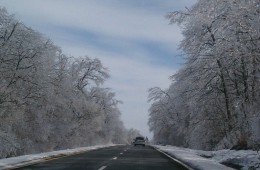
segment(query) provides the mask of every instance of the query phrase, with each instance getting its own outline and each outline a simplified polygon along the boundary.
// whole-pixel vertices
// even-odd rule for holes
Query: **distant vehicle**
[[[141,145],[145,147],[145,141],[144,137],[136,137],[133,143],[135,145],[133,146]]]

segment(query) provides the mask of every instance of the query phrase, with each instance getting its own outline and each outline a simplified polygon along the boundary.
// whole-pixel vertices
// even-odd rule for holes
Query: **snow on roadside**
[[[218,151],[196,151],[198,155],[205,156],[211,158],[211,159],[224,164],[232,165],[242,170],[260,170],[260,152],[249,150],[237,150],[239,151],[233,150],[220,150]]]
[[[83,147],[72,149],[63,150],[50,152],[43,153],[37,154],[26,155],[15,157],[10,158],[0,159],[0,170],[4,169],[13,168],[17,166],[21,166],[29,163],[29,164],[50,158],[55,157],[65,156],[82,152],[94,150],[107,147],[115,146],[117,145],[111,144],[107,145],[100,145],[88,147]]]
[[[193,168],[201,170],[230,170],[233,168],[230,168],[221,164],[221,163],[225,163],[225,165],[231,165],[241,169],[242,170],[250,170],[248,169],[256,170],[260,170],[260,154],[256,151],[249,151],[251,150],[243,151],[226,150],[212,151],[203,151],[177,147],[171,146],[165,146],[155,145],[153,146],[179,160]]]

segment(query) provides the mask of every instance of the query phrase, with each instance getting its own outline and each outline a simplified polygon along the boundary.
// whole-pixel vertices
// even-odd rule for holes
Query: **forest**
[[[171,24],[177,24],[182,28],[183,40],[178,44],[184,59],[184,63],[179,71],[170,77],[172,81],[171,85],[166,89],[162,89],[159,87],[154,87],[149,90],[148,100],[151,104],[149,111],[149,127],[154,135],[154,142],[158,144],[167,144],[205,150],[213,150],[236,147],[245,149],[248,148],[259,148],[260,140],[260,16],[260,0],[199,0],[191,7],[183,10],[168,13],[166,17]]]
[[[120,117],[121,113],[117,106],[122,102],[116,99],[115,94],[111,89],[101,86],[109,77],[109,71],[101,62],[98,58],[92,58],[88,56],[68,56],[63,53],[61,49],[50,40],[40,33],[27,26],[13,16],[9,14],[5,8],[1,7],[0,10],[0,158],[3,158],[32,153],[36,153],[77,147],[111,143],[129,143],[139,132],[133,129],[126,129]]]

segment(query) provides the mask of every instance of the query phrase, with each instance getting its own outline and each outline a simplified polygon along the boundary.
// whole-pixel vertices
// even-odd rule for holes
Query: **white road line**
[[[118,157],[114,157],[113,160],[116,160],[117,158]]]
[[[102,166],[102,167],[97,170],[103,170],[108,166]]]
[[[157,148],[153,146],[154,150],[155,149],[169,158],[180,164],[189,170],[194,170],[194,169],[180,161],[176,159],[164,152]]]
[[[124,153],[119,153],[122,155]]]

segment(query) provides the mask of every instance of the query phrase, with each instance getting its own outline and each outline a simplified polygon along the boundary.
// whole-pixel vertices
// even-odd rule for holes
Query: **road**
[[[148,146],[144,147],[138,145],[137,147],[124,145],[122,146],[117,146],[106,148],[96,150],[74,155],[44,162],[32,165],[26,167],[18,168],[20,170],[31,170],[35,169],[56,170],[60,169],[65,170],[153,170],[157,169],[164,170],[186,170],[186,169],[163,154],[152,148]]]

